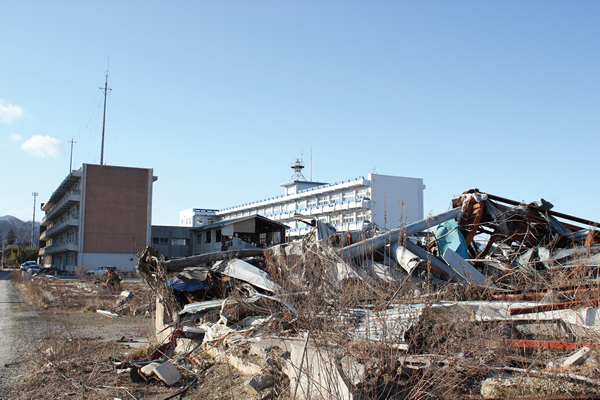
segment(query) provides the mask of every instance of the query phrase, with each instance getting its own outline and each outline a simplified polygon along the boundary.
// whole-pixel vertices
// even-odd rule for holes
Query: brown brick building
[[[58,187],[47,202],[42,204],[41,209],[47,213],[41,222],[40,247],[39,255],[44,258],[45,267],[53,267],[66,272],[74,272],[78,267],[87,270],[103,265],[131,268],[135,267],[134,256],[150,243],[151,235],[152,191],[153,182],[157,180],[152,169],[147,169],[87,164],[83,164],[81,169],[71,172]]]

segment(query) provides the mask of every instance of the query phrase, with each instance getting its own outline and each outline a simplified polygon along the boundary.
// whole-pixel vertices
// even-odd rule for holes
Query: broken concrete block
[[[245,383],[246,390],[250,393],[254,395],[258,395],[265,389],[273,385],[273,381],[272,377],[268,374],[262,374],[260,375],[256,375],[247,380]]]
[[[591,350],[589,347],[585,346],[586,347],[583,347],[575,353],[564,360],[562,364],[563,367],[573,366],[580,365],[584,362],[585,362],[588,357]]]
[[[507,377],[501,373],[497,375],[486,379],[481,383],[481,387],[480,392],[483,398],[497,398],[506,397],[512,393],[519,382],[519,378],[513,378]]]
[[[216,348],[212,348],[207,351],[207,353],[219,361],[227,361],[231,365],[237,369],[243,374],[250,375],[258,375],[262,373],[262,368],[257,365],[243,359],[234,355],[228,354]]]
[[[295,344],[292,348],[289,364],[286,370],[290,380],[290,393],[294,393],[297,399],[315,399],[319,398],[328,399],[333,398],[343,400],[352,400],[354,396],[340,374],[333,356],[327,350],[310,347],[306,348],[301,344]]]
[[[129,290],[123,290],[120,295],[121,298],[125,300],[126,300],[130,299],[133,295]]]
[[[186,355],[190,352],[195,348],[197,347],[198,343],[199,342],[188,338],[180,337],[177,342],[177,345],[174,351],[174,355]]]
[[[154,374],[160,379],[168,386],[171,386],[181,380],[181,375],[175,366],[169,361],[168,361],[158,366],[154,369]]]
[[[254,354],[266,358],[267,354],[276,349],[286,349],[285,340],[273,338],[259,338],[256,342],[251,342],[249,350],[250,354]]]
[[[358,362],[348,355],[345,355],[340,361],[342,370],[346,377],[353,385],[357,385],[365,380],[367,377],[366,369],[364,365]]]

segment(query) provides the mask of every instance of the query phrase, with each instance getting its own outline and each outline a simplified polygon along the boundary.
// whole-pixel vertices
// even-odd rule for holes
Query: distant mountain
[[[13,226],[19,226],[23,224],[24,222],[14,216],[6,215],[7,216],[0,217],[0,233],[1,233]]]
[[[0,217],[0,236],[4,237],[8,232],[13,227],[21,231],[23,226],[30,223],[30,221],[23,221],[16,217],[8,215]],[[36,228],[39,230],[40,223],[36,221]],[[31,228],[29,227],[29,233]]]
[[[21,221],[17,218],[9,215],[4,216],[0,217],[0,222],[8,221],[12,220],[16,220]]]

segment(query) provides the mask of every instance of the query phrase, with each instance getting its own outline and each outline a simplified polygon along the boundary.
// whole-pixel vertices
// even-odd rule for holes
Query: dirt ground
[[[119,367],[117,362],[138,361],[145,360],[159,344],[154,342],[153,293],[138,279],[122,280],[122,290],[130,290],[134,296],[123,305],[117,307],[120,291],[111,292],[91,279],[72,280],[37,278],[29,280],[22,278],[15,273],[12,280],[24,301],[38,313],[38,326],[45,331],[31,358],[23,362],[20,367],[18,384],[10,398],[27,399],[151,399],[185,398],[220,399],[255,399],[245,392],[243,383],[248,378],[227,364],[213,363],[208,356],[202,366],[195,365],[177,366],[184,379],[169,388],[158,381],[134,383],[127,368]],[[97,309],[117,312],[119,317],[110,318],[96,312]]]

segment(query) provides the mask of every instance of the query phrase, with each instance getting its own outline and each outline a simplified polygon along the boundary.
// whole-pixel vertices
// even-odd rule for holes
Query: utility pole
[[[36,198],[38,195],[38,193],[37,192],[33,192],[32,194],[34,197],[33,213],[32,230],[32,246],[33,246],[37,249],[38,246],[37,245],[35,239],[35,212],[36,202]]]
[[[100,90],[103,90],[104,94],[104,109],[103,120],[102,137],[101,156],[101,160],[100,165],[104,165],[104,146],[105,130],[106,108],[107,95],[109,91],[113,90],[107,87],[107,81],[109,73],[107,69],[105,76],[106,76],[105,84],[105,88],[100,88]]]
[[[5,261],[5,252],[6,242],[6,238],[3,237],[2,240],[3,247],[2,248],[2,263],[1,268],[4,268],[6,266]]]
[[[70,164],[69,175],[72,171],[72,167],[73,151],[73,144],[78,143],[74,141],[72,137],[71,141],[69,141],[67,142],[71,144],[71,149]]]

